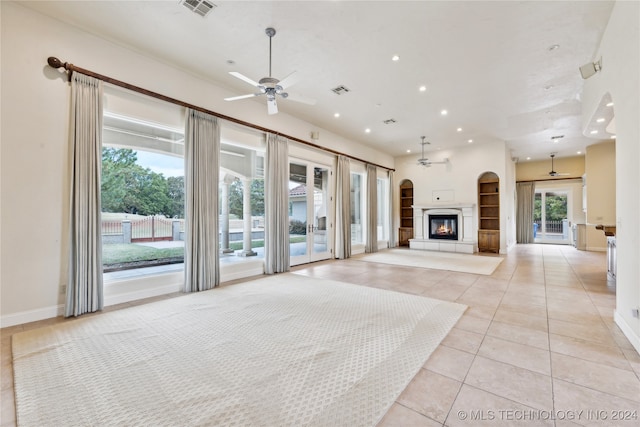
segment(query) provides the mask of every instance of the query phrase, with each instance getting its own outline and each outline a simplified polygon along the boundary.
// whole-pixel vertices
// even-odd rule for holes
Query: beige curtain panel
[[[71,151],[70,220],[70,231],[68,280],[65,309],[65,317],[78,316],[84,313],[101,310],[104,304],[102,266],[101,203],[100,189],[101,185],[103,99],[103,84],[100,80],[75,72],[71,78],[71,113],[70,134]]]
[[[271,274],[289,271],[290,267],[289,221],[289,194],[288,185],[289,175],[288,140],[273,134],[267,134],[267,147],[265,163],[265,274]]]
[[[339,155],[337,162],[336,191],[336,258],[341,259],[345,259],[351,257],[351,204],[350,173],[350,160],[345,156]]]
[[[220,155],[220,128],[217,117],[191,109],[186,110],[185,142],[185,249],[184,253],[185,275],[184,292],[195,292],[211,289],[219,284],[219,260],[218,187]]]
[[[516,221],[516,239],[517,243],[534,243],[533,228],[534,198],[535,196],[535,182],[528,182],[526,183],[517,183],[516,186],[517,210]]]
[[[365,237],[365,253],[373,253],[378,251],[377,220],[377,168],[371,164],[366,164],[367,194],[367,219]]]

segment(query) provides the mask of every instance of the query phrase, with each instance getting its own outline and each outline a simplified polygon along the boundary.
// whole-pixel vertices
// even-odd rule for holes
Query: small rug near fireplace
[[[465,311],[465,305],[418,296],[291,274],[278,275],[120,310],[94,315],[12,335],[12,346],[18,426],[375,426]]]
[[[375,253],[356,256],[352,258],[363,261],[414,267],[452,271],[485,275],[491,275],[504,258],[495,256],[471,255],[447,252],[425,251],[419,250],[397,249],[389,249]]]

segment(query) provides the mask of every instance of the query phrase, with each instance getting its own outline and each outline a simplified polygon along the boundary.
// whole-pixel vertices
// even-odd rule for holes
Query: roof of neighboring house
[[[298,186],[293,188],[289,191],[289,196],[292,197],[301,196],[305,196],[307,192],[306,189],[306,185],[302,184]]]

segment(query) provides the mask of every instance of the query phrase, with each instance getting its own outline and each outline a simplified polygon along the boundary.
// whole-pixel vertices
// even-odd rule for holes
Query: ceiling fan
[[[554,177],[563,176],[567,176],[571,174],[569,173],[560,173],[555,171],[554,168],[554,158],[556,154],[557,153],[552,153],[550,154],[551,160],[551,171],[549,172],[548,173],[549,176]]]
[[[288,93],[284,90],[297,82],[297,76],[295,71],[288,75],[281,81],[271,76],[271,71],[272,55],[271,51],[272,39],[276,32],[274,28],[268,27],[265,32],[269,38],[269,76],[261,79],[257,82],[249,78],[238,72],[229,72],[233,76],[248,83],[258,89],[258,92],[250,94],[232,97],[224,98],[225,101],[232,101],[266,95],[267,101],[267,106],[268,114],[276,114],[278,111],[276,99],[279,95],[282,98],[311,105],[314,105],[316,101],[312,99],[298,95]]]
[[[421,136],[421,140],[422,152],[421,158],[417,160],[417,164],[425,167],[429,167],[433,164],[444,164],[448,163],[448,159],[446,158],[442,161],[431,161],[427,158],[425,158],[424,151],[425,144],[426,145],[430,145],[430,142],[426,141],[425,140],[426,136]]]

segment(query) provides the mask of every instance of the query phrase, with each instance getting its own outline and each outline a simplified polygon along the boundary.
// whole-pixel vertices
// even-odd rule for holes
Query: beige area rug
[[[282,274],[257,280],[75,320],[14,335],[12,343],[17,419],[20,426],[210,426],[372,426],[377,423],[464,312],[466,306],[423,297],[290,274]]]
[[[491,275],[503,259],[502,257],[464,254],[456,253],[402,249],[388,249],[374,253],[356,256],[352,258],[363,261],[405,266],[443,270],[458,272],[486,275]]]

